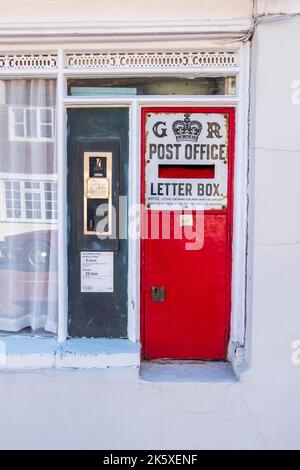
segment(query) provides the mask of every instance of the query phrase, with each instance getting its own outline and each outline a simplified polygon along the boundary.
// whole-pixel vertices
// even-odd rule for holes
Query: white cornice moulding
[[[111,20],[95,22],[55,22],[51,23],[47,22],[43,23],[0,23],[0,38],[45,37],[61,37],[65,38],[76,37],[85,37],[135,35],[142,35],[199,34],[239,34],[247,32],[251,26],[251,17],[247,18],[240,18],[232,20],[220,19],[178,20],[157,20],[141,21],[133,20],[119,21]]]

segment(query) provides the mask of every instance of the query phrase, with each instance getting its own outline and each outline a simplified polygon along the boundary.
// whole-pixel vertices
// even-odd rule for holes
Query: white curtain
[[[17,332],[25,329],[35,332],[46,332],[56,333],[57,329],[57,167],[55,147],[55,125],[56,81],[51,79],[14,79],[0,81],[0,331]]]

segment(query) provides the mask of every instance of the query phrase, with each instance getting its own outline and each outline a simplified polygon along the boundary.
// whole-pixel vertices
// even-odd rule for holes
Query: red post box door
[[[222,108],[182,107],[178,108],[142,108],[142,224],[141,261],[142,337],[144,357],[148,359],[225,359],[229,333],[231,277],[232,212],[233,194],[232,187],[234,144],[234,108]]]

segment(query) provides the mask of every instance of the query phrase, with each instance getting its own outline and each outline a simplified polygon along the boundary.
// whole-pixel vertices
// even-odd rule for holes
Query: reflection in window
[[[68,80],[68,95],[75,96],[91,96],[114,95],[236,95],[236,80],[235,76],[231,76],[227,77],[221,76],[182,77],[143,77],[123,77],[103,78],[75,79]]]
[[[41,202],[40,183],[36,182],[25,182],[24,185],[25,207],[25,218],[37,220],[41,220]]]
[[[39,110],[40,138],[43,139],[48,139],[52,140],[53,138],[53,109],[49,108],[40,108]]]
[[[57,333],[57,312],[58,308],[57,275],[57,168],[55,145],[56,80],[51,79],[21,79],[2,79],[0,85],[0,103],[1,107],[0,120],[0,272],[0,332],[34,332],[52,334]]]
[[[57,221],[57,213],[58,209],[57,204],[57,182],[21,181],[4,181],[5,189],[5,213],[7,219],[31,220],[35,222],[44,221]]]
[[[19,107],[10,107],[10,121],[9,125],[10,133],[10,140],[45,141],[53,141],[54,135],[53,108],[45,108],[39,107],[35,108]]]
[[[45,218],[49,220],[57,220],[58,215],[57,210],[58,212],[57,191],[57,183],[51,182],[47,182],[49,183],[44,183],[44,187],[45,191],[44,190],[45,210]]]
[[[21,200],[20,183],[18,182],[6,181],[5,184],[5,193],[6,213],[6,217],[9,218],[17,218],[15,219],[21,218]]]

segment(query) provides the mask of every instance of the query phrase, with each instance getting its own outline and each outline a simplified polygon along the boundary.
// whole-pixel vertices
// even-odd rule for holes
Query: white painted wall
[[[14,38],[25,34],[27,38],[34,36],[38,36],[42,45],[47,34],[56,36],[56,43],[62,38],[75,36],[85,42],[93,36],[95,40],[104,35],[108,39],[113,33],[115,37],[129,33],[138,34],[142,37],[150,33],[162,34],[179,33],[190,34],[228,32],[237,33],[248,30],[252,16],[252,0],[232,0],[228,3],[221,0],[185,0],[154,0],[150,2],[146,0],[128,0],[124,1],[116,0],[87,0],[83,2],[79,0],[13,0],[9,2],[5,0],[0,0],[1,13],[0,20],[0,34],[3,44],[14,42]]]
[[[230,2],[223,2],[219,0],[202,1],[188,0],[163,0],[154,0],[150,2],[146,0],[128,0],[124,1],[116,0],[84,0],[60,0],[13,0],[9,1],[1,0],[1,23],[48,22],[54,21],[67,22],[77,21],[81,22],[88,21],[123,20],[127,21],[137,19],[149,21],[154,20],[193,20],[212,20],[231,21],[244,21],[250,18],[252,4],[251,0],[230,0]]]
[[[247,350],[248,370],[242,374],[239,382],[217,383],[208,378],[201,382],[152,382],[141,380],[134,368],[80,371],[51,370],[19,373],[1,372],[0,377],[0,448],[184,448],[195,449],[234,448],[259,449],[300,448],[300,366],[292,363],[292,342],[300,338],[300,307],[300,221],[299,212],[300,190],[300,106],[292,103],[292,82],[300,78],[299,52],[300,22],[297,18],[284,21],[261,23],[255,32],[252,49],[251,100],[250,218],[249,249]],[[29,11],[37,1],[25,1]],[[18,18],[6,11],[6,20]],[[46,6],[71,3],[52,1]],[[20,1],[14,15],[20,15]]]
[[[288,14],[299,12],[299,0],[256,0],[254,2],[257,15],[258,14],[273,13],[271,14],[286,13],[290,13]]]

